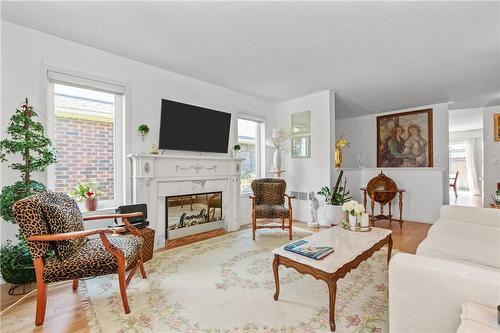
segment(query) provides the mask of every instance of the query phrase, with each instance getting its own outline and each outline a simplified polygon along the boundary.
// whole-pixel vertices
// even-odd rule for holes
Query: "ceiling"
[[[450,108],[468,108],[500,104],[500,2],[175,2],[12,2],[2,1],[2,19],[195,78],[272,101],[277,102],[332,88],[337,94],[336,112],[339,118],[343,118],[442,102],[450,102]]]
[[[465,131],[472,130],[483,129],[483,108],[475,108],[473,109],[469,109],[449,110],[449,132]]]

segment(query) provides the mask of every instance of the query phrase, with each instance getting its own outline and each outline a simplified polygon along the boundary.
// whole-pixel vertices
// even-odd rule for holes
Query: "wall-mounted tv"
[[[160,131],[159,149],[207,152],[227,153],[231,121],[231,114],[196,106],[169,100],[162,99]]]

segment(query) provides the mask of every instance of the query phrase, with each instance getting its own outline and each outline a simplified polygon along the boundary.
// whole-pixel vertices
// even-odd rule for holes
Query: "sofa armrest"
[[[474,224],[485,225],[500,228],[500,210],[491,208],[486,208],[459,206],[445,205],[440,208],[440,219],[454,220]]]
[[[456,332],[460,322],[461,305],[465,302],[473,302],[496,308],[500,301],[500,272],[434,258],[400,253],[392,258],[389,267],[389,325],[391,333],[426,332],[426,333],[437,332],[441,333]]]

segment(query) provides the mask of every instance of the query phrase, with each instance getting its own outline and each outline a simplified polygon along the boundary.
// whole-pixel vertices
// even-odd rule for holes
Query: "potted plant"
[[[87,182],[83,182],[78,184],[69,194],[76,200],[80,200],[84,201],[84,204],[87,211],[95,211],[97,208],[98,200],[97,198],[101,193],[99,185],[93,181],[89,181]]]
[[[43,125],[35,120],[37,114],[27,100],[18,108],[11,118],[6,132],[8,137],[0,141],[0,162],[7,161],[6,155],[17,155],[22,162],[16,160],[8,167],[21,172],[21,179],[13,184],[3,187],[0,194],[0,215],[4,221],[16,224],[12,210],[13,204],[18,201],[33,194],[46,191],[45,185],[31,179],[32,172],[44,172],[48,166],[56,161],[55,154],[49,139],[45,137]],[[1,262],[0,271],[5,280],[16,285],[31,282],[35,280],[34,270],[31,257],[26,244],[26,240],[18,234],[19,244],[6,243],[0,249]]]
[[[343,204],[351,199],[350,193],[347,189],[346,185],[348,180],[344,179],[343,185],[338,187],[338,188],[334,195],[332,195],[332,190],[326,186],[322,187],[318,194],[323,196],[325,200],[325,217],[328,225],[338,224],[342,222],[346,217],[346,213],[342,209]]]
[[[500,208],[500,190],[497,190],[494,195],[491,195],[493,202],[491,205],[492,208]]]
[[[139,124],[138,131],[141,136],[142,136],[142,140],[144,141],[146,135],[147,136],[149,133],[149,126],[145,124],[141,124],[140,126]]]
[[[241,146],[240,144],[236,144],[233,147],[234,152],[235,150],[235,157],[239,157],[239,151],[241,150]]]

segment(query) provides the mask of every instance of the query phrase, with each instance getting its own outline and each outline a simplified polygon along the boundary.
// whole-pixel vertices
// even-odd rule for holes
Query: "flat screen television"
[[[206,152],[227,153],[231,120],[231,114],[196,106],[169,100],[162,99],[160,133],[159,148],[161,149]]]

